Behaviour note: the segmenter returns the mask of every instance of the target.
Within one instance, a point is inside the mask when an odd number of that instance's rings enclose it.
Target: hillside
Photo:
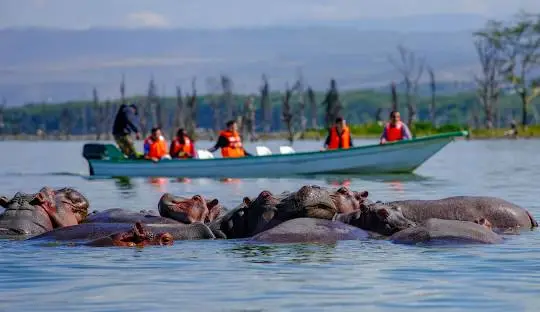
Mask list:
[[[59,102],[90,97],[92,87],[97,86],[104,97],[117,97],[118,83],[122,74],[126,75],[128,94],[144,94],[150,76],[154,75],[161,94],[173,95],[175,83],[188,87],[192,76],[197,76],[199,91],[206,92],[205,77],[226,73],[234,79],[236,92],[255,92],[259,86],[261,74],[266,73],[270,78],[271,88],[282,89],[286,82],[294,79],[297,68],[302,68],[308,83],[320,90],[325,89],[331,76],[335,77],[341,89],[379,87],[401,78],[387,60],[388,55],[396,52],[396,45],[402,43],[426,57],[441,81],[469,80],[477,63],[470,30],[401,32],[386,30],[376,31],[345,23],[339,26],[316,25],[312,26],[290,26],[244,29],[207,30],[199,29],[118,29],[62,30],[44,29],[0,29],[0,96],[5,96],[11,106],[31,102],[51,101]]]

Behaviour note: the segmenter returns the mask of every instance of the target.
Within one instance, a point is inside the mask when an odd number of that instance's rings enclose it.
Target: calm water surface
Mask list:
[[[238,241],[177,241],[174,246],[139,249],[37,246],[24,241],[0,240],[0,311],[236,311],[240,310],[305,311],[333,310],[338,311],[449,311],[478,310],[501,311],[538,311],[540,302],[540,234],[538,230],[510,237],[503,244],[490,246],[451,246],[425,247],[396,245],[383,241],[345,241],[332,245],[248,245]],[[0,142],[0,194],[11,196],[17,191],[34,192],[43,186],[75,186],[89,198],[93,209],[118,207],[135,210],[156,208],[159,197],[165,192],[214,196],[230,208],[240,202],[243,196],[254,196],[264,189],[274,192],[296,189],[305,184],[330,186],[344,184],[356,189],[367,189],[372,198],[382,200],[438,198],[455,195],[487,195],[498,196],[524,206],[540,219],[538,192],[540,141],[532,140],[509,141],[459,141],[451,144],[417,170],[415,175],[354,177],[324,176],[307,179],[245,179],[230,184],[208,179],[195,179],[188,183],[180,183],[168,179],[92,180],[87,178],[88,168],[81,156],[83,142]],[[319,149],[323,142],[299,142],[294,146],[297,151]],[[274,151],[282,142],[265,143]],[[210,142],[201,142],[197,148],[210,147]],[[366,144],[370,141],[357,141],[356,144]]]

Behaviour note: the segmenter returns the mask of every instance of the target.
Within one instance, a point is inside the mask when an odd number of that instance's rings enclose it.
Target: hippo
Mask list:
[[[340,240],[359,240],[366,239],[370,236],[367,232],[360,229],[341,222],[324,219],[308,218],[296,218],[284,222],[270,229],[260,233],[249,239],[248,242],[277,243],[334,243]]]
[[[54,240],[58,241],[81,240],[93,240],[114,234],[120,232],[125,232],[132,229],[134,223],[82,223],[82,224],[56,229],[36,236],[30,237],[29,240]],[[215,236],[207,225],[197,222],[190,224],[145,224],[144,227],[150,231],[163,233],[168,232],[174,240],[187,240],[214,239]]]
[[[156,233],[151,231],[140,222],[136,222],[130,230],[121,232],[114,233],[110,235],[96,239],[84,244],[85,246],[100,247],[143,247],[149,245],[157,245],[161,246],[172,245],[174,240],[172,235],[166,232]]]
[[[379,235],[388,236],[402,230],[416,225],[414,222],[404,217],[400,210],[393,206],[380,202],[376,202],[372,203],[362,203],[360,206],[360,210],[336,215],[335,220],[357,227],[364,230],[379,234]]]
[[[297,191],[289,194],[282,199],[276,207],[276,214],[275,218],[282,221],[286,221],[291,219],[304,217],[324,219],[332,220],[338,212],[338,210],[331,197],[330,191],[315,185],[307,185],[302,187]]]
[[[127,223],[140,222],[144,224],[181,224],[180,222],[172,219],[163,217],[156,215],[150,211],[145,211],[135,212],[120,208],[112,208],[100,212],[96,212],[88,216],[84,221],[84,223]]]
[[[341,187],[330,194],[332,200],[338,209],[338,213],[349,213],[360,209],[360,204],[366,202],[369,193],[366,191],[358,192],[352,191],[346,187]]]
[[[489,228],[489,220],[487,223],[480,221],[474,222],[468,221],[450,220],[431,218],[415,226],[405,229],[390,236],[389,240],[395,243],[406,244],[429,243],[471,243],[494,244],[503,242],[503,238]]]
[[[49,187],[43,187],[38,193],[32,194],[28,194],[20,192],[16,193],[10,201],[4,196],[0,202],[5,209],[4,213],[0,216],[0,235],[35,235],[50,231],[50,229],[78,224],[79,220],[84,219],[88,210],[89,204],[88,200],[79,192],[70,188],[64,188],[56,190]]]
[[[220,209],[219,201],[216,198],[210,201],[206,201],[202,196],[196,195],[191,198],[187,198],[173,195],[174,194],[166,193],[159,199],[158,208],[159,214],[163,217],[173,219],[182,223],[188,224],[196,222],[204,222],[210,219],[209,214],[210,214],[215,218],[219,213],[214,212],[210,213],[210,209]]]
[[[483,218],[488,219],[491,223],[494,230],[521,229],[531,229],[538,226],[537,222],[531,214],[525,209],[500,198],[484,196],[456,196],[433,200],[406,200],[389,202],[388,204],[397,207],[405,217],[413,221],[418,222],[424,221],[431,218],[445,219],[450,220],[473,221]]]

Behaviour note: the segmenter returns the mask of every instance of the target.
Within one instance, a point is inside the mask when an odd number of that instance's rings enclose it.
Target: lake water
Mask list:
[[[333,245],[248,245],[238,241],[176,241],[172,247],[153,247],[141,249],[39,246],[23,241],[0,240],[0,311],[247,311],[416,311],[420,310],[439,311],[487,310],[492,311],[538,311],[540,302],[540,232],[536,230],[507,238],[504,244],[426,247],[397,245],[384,241],[343,241]],[[264,189],[274,192],[297,189],[304,184],[317,184],[325,186],[347,185],[354,189],[367,189],[376,200],[431,199],[457,195],[485,195],[498,196],[525,207],[540,220],[538,190],[540,140],[457,141],[446,147],[411,175],[358,177],[348,178],[324,176],[307,179],[246,179],[230,183],[207,179],[195,179],[186,184],[167,179],[93,180],[87,178],[88,168],[81,155],[83,142],[0,142],[0,193],[11,197],[16,191],[34,192],[46,185],[53,187],[75,186],[90,199],[92,210],[119,207],[135,210],[156,209],[158,200],[163,192],[178,194],[201,194],[217,198],[229,208],[238,204],[244,196],[254,196]],[[294,147],[298,151],[319,149],[323,142],[298,142]],[[281,142],[264,143],[274,151]],[[198,148],[210,147],[211,142],[200,142]],[[359,145],[372,141],[355,141]]]

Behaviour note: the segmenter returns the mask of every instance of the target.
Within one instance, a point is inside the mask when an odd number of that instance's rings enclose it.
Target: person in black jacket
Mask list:
[[[136,150],[132,139],[130,135],[134,133],[137,140],[141,139],[140,138],[140,134],[138,126],[138,119],[137,108],[135,104],[128,105],[122,104],[117,112],[113,126],[112,133],[115,141],[123,153],[130,158],[137,158]]]

